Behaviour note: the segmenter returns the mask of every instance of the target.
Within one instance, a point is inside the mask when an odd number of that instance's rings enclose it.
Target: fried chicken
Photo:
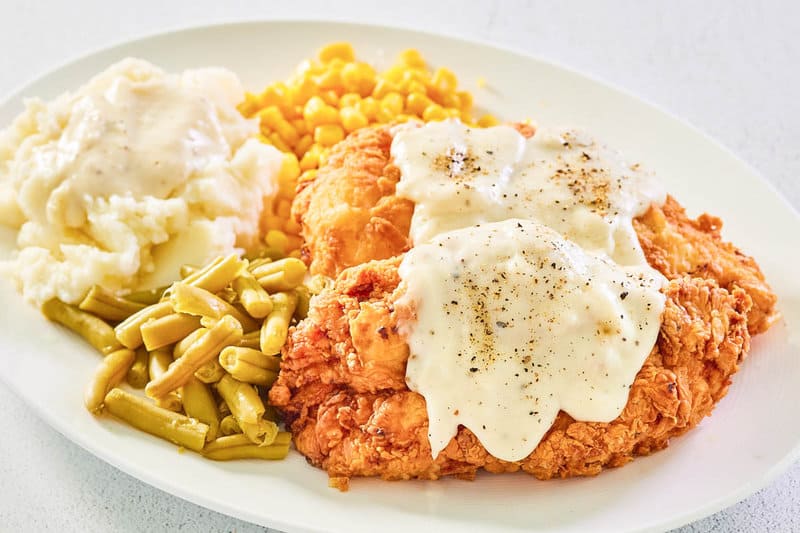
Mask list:
[[[304,183],[293,204],[292,215],[301,226],[305,241],[304,254],[312,273],[334,277],[347,268],[371,260],[395,257],[411,247],[408,235],[414,207],[411,201],[395,196],[395,187],[400,178],[400,171],[391,162],[390,150],[392,139],[391,128],[385,127],[359,129],[334,147],[326,165],[321,168],[313,181]],[[721,240],[722,220],[705,213],[695,220],[690,220],[675,198],[669,197],[662,207],[655,206],[633,223],[650,264],[671,280],[687,275],[716,280],[725,290],[737,286],[743,288],[753,300],[753,307],[748,317],[750,334],[764,332],[775,318],[776,296],[770,289],[754,259],[744,254],[731,244]],[[516,125],[523,135],[530,137],[535,132],[524,125]]]
[[[624,412],[611,423],[578,422],[562,412],[535,450],[520,462],[505,462],[490,455],[470,430],[463,428],[435,460],[431,455],[425,399],[404,384],[408,347],[396,328],[407,309],[393,305],[403,292],[397,270],[402,254],[409,246],[407,234],[414,205],[393,195],[400,174],[390,161],[391,133],[385,128],[358,131],[337,147],[315,181],[298,195],[293,211],[308,243],[306,254],[313,272],[338,275],[334,286],[315,298],[307,318],[291,330],[278,380],[270,392],[271,403],[282,410],[299,451],[314,465],[325,469],[331,477],[380,476],[387,479],[434,478],[450,475],[471,479],[480,468],[492,472],[525,471],[541,479],[594,474],[666,447],[670,438],[693,428],[726,393],[733,374],[748,352],[751,335],[767,330],[776,315],[775,298],[754,261],[720,238],[720,220],[706,214],[692,221],[671,196],[662,207],[654,206],[634,224],[649,263],[670,280],[664,291],[667,298],[658,341],[635,379]]]

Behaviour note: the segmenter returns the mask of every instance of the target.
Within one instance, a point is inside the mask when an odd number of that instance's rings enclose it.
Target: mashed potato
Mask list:
[[[74,93],[67,93],[48,103],[32,99],[10,128],[0,133],[0,222],[18,229],[18,254],[2,266],[18,284],[26,299],[38,304],[55,296],[66,302],[78,302],[94,283],[112,289],[142,288],[168,283],[177,277],[180,263],[202,264],[217,255],[256,245],[264,199],[276,193],[275,177],[283,159],[278,151],[251,138],[258,129],[257,122],[244,119],[235,108],[245,95],[235,74],[223,69],[209,68],[169,74],[142,60],[126,59],[102,72]]]

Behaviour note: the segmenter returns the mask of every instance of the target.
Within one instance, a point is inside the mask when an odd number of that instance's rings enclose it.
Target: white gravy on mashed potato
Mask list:
[[[181,263],[202,264],[217,256],[256,243],[264,198],[276,190],[273,179],[283,159],[279,152],[253,138],[258,129],[256,122],[244,119],[235,107],[245,96],[239,79],[229,70],[210,68],[168,74],[144,60],[128,59],[107,68],[74,93],[65,94],[51,102],[29,101],[25,112],[0,137],[0,222],[19,228],[17,258],[6,266],[28,300],[39,303],[55,296],[70,303],[79,300],[94,283],[114,290],[159,285],[175,280]]]
[[[509,461],[521,460],[533,451],[562,409],[578,421],[610,422],[621,414],[634,379],[656,342],[665,299],[660,291],[666,280],[647,264],[631,222],[653,203],[662,204],[666,195],[653,176],[625,163],[620,155],[579,131],[539,131],[528,141],[511,127],[472,129],[454,120],[397,131],[391,153],[402,174],[396,193],[415,202],[410,235],[415,246],[403,258],[399,271],[406,293],[398,305],[411,305],[416,318],[400,324],[411,348],[405,377],[409,388],[426,398],[432,454],[435,458],[462,426],[471,429],[491,455]]]

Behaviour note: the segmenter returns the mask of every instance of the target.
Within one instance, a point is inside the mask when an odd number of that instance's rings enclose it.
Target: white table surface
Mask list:
[[[705,130],[754,166],[800,209],[800,100],[797,96],[800,59],[800,3],[791,0],[760,2],[737,0],[657,2],[653,1],[576,2],[456,1],[355,2],[340,0],[329,2],[222,1],[216,0],[59,1],[1,0],[0,17],[0,96],[69,58],[115,42],[178,27],[252,18],[317,18],[391,24],[487,40],[521,49],[611,82],[666,109]],[[82,450],[43,423],[4,386],[0,384],[0,531],[121,532],[146,531],[264,531],[259,527],[195,506],[137,481]],[[764,489],[731,508],[682,528],[681,532],[730,531],[800,531],[800,464],[795,465]]]

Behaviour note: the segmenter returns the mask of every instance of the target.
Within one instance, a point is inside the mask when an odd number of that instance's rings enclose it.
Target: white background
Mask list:
[[[1,0],[0,17],[0,99],[25,82],[68,59],[106,45],[173,28],[225,21],[272,18],[306,18],[344,20],[396,25],[480,39],[510,46],[576,69],[619,86],[674,113],[712,135],[760,171],[796,208],[800,208],[800,100],[797,96],[800,60],[800,4],[791,0],[766,2],[733,1],[643,1],[583,2],[455,1],[351,2],[168,0],[37,2],[30,0]],[[138,482],[79,449],[43,423],[1,384],[0,389],[0,531],[262,531],[257,527],[192,505]],[[766,488],[738,505],[686,527],[683,531],[800,531],[800,465],[796,465]],[[716,176],[720,187],[726,187],[724,176]]]

